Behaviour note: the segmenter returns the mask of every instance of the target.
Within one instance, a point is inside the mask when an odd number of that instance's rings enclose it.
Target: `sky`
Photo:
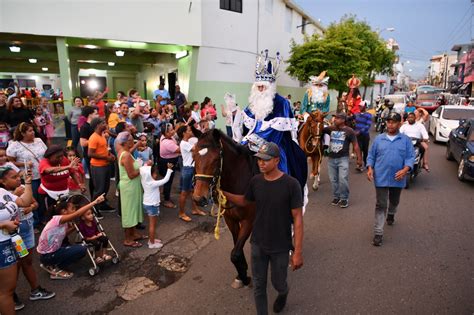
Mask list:
[[[469,43],[474,35],[472,16],[474,10],[471,6],[471,0],[293,0],[311,16],[325,26],[338,21],[346,14],[355,14],[357,19],[367,21],[374,30],[378,29],[395,28],[394,32],[382,31],[381,36],[386,39],[393,38],[399,43],[400,49],[398,53],[406,71],[413,79],[420,79],[428,73],[429,60],[432,55],[441,54],[447,51],[449,52],[454,44]]]

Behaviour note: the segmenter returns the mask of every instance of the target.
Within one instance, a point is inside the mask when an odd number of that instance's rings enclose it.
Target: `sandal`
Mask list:
[[[131,243],[124,243],[122,244],[126,247],[139,248],[143,246],[142,244],[136,241],[135,241]]]
[[[98,264],[100,264],[104,262],[104,259],[102,257],[98,257],[95,259],[95,263]]]
[[[50,274],[50,279],[55,280],[67,280],[73,277],[73,273],[71,272],[69,272],[56,268],[52,270],[54,272]]]
[[[199,210],[196,210],[192,211],[192,215],[207,216],[207,213],[203,211],[198,209]]]
[[[135,237],[134,240],[134,241],[138,241],[145,240],[149,238],[147,235],[139,235]]]
[[[169,201],[165,201],[163,204],[164,207],[169,208],[177,208],[177,207],[173,202]]]
[[[192,220],[190,217],[185,214],[184,215],[180,215],[179,218],[180,219],[186,222],[191,222]]]

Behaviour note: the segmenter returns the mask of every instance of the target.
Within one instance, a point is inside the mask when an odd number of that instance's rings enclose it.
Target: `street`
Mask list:
[[[344,313],[429,313],[473,314],[474,309],[473,228],[474,182],[459,182],[456,176],[457,163],[447,161],[444,156],[445,144],[430,144],[431,173],[423,172],[409,189],[402,192],[401,204],[393,227],[386,226],[383,246],[378,248],[371,245],[375,192],[372,184],[367,181],[366,176],[353,170],[350,175],[351,188],[350,207],[345,209],[330,206],[331,196],[325,161],[322,167],[321,186],[317,192],[310,191],[310,204],[305,216],[304,265],[301,270],[289,273],[290,293],[285,314]],[[84,258],[71,281],[52,281],[40,270],[41,285],[57,293],[57,297],[49,301],[31,302],[26,300],[27,290],[24,279],[20,277],[18,292],[27,305],[21,313],[69,313],[162,314],[254,314],[252,290],[247,288],[236,290],[229,286],[236,272],[229,259],[231,247],[230,233],[225,229],[219,241],[214,240],[212,232],[213,217],[205,218],[189,225],[177,221],[171,209],[166,209],[159,229],[159,236],[167,243],[162,251],[157,253],[144,248],[132,252],[127,250],[118,266],[110,266],[93,278],[87,275],[88,261]],[[128,302],[117,296],[117,290],[126,282],[141,275],[152,280],[137,293],[138,298]],[[120,243],[121,232],[114,214],[105,218],[114,243],[123,254],[124,250]],[[269,289],[270,307],[276,295],[274,289]],[[171,254],[170,265],[166,267],[166,258]],[[246,244],[246,256],[250,255]]]

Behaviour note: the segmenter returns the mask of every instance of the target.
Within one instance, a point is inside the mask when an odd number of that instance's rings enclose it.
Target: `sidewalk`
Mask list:
[[[214,238],[213,233],[215,222],[214,217],[191,216],[193,220],[189,224],[177,218],[178,209],[170,209],[162,207],[157,229],[157,237],[163,240],[165,246],[160,250],[149,250],[145,240],[141,242],[145,245],[138,249],[133,249],[122,246],[123,236],[120,219],[116,213],[104,213],[104,219],[100,221],[109,238],[119,253],[121,261],[116,265],[111,264],[101,267],[98,275],[92,277],[88,274],[88,270],[92,265],[88,256],[69,268],[75,275],[71,280],[50,280],[49,275],[39,267],[38,253],[34,253],[34,265],[38,275],[40,285],[49,290],[56,292],[56,297],[50,300],[32,302],[28,300],[30,288],[24,276],[20,274],[17,287],[17,292],[21,300],[26,306],[21,312],[25,314],[51,313],[108,313],[116,307],[136,298],[148,292],[158,290],[172,284],[180,279],[189,267],[193,256]],[[116,205],[115,188],[115,182],[112,181],[108,197],[112,205]],[[173,182],[172,199],[177,203],[179,177]],[[74,233],[69,240],[76,239]],[[209,212],[210,207],[203,209]],[[144,223],[148,225],[147,218]],[[190,209],[189,203],[186,209]],[[141,232],[148,234],[146,230]]]

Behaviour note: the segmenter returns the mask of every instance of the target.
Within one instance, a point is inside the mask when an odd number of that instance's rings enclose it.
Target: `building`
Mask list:
[[[451,65],[452,70],[453,74],[448,77],[448,87],[452,93],[457,93],[471,96],[473,95],[474,69],[473,60],[474,62],[474,49],[473,51],[474,43],[469,43],[467,44],[458,44],[453,46],[451,50],[456,52],[456,60]]]
[[[291,0],[176,0],[136,1],[128,0],[117,2],[94,0],[85,2],[78,0],[48,2],[48,5],[39,5],[35,0],[23,0],[21,6],[14,0],[0,0],[0,57],[2,81],[14,79],[21,80],[23,87],[35,86],[39,88],[61,88],[67,108],[73,95],[89,95],[96,89],[110,88],[109,97],[114,98],[116,91],[137,88],[143,98],[150,99],[159,82],[163,81],[173,97],[175,82],[179,84],[189,100],[202,101],[207,95],[217,104],[222,103],[225,91],[235,93],[239,104],[246,105],[250,87],[254,80],[254,68],[257,54],[264,49],[269,49],[271,56],[278,50],[284,59],[289,55],[291,39],[300,44],[305,36],[324,32],[323,27]],[[278,81],[278,91],[283,95],[292,94],[294,99],[301,99],[304,91],[300,82],[287,75],[283,64]],[[10,47],[20,47],[20,52],[13,52]]]
[[[445,53],[445,54],[436,55],[431,57],[430,62],[428,78],[429,83],[434,86],[445,89],[448,89],[448,77],[454,74],[454,69],[450,66],[455,63],[456,63],[457,59],[457,54],[449,54]]]

